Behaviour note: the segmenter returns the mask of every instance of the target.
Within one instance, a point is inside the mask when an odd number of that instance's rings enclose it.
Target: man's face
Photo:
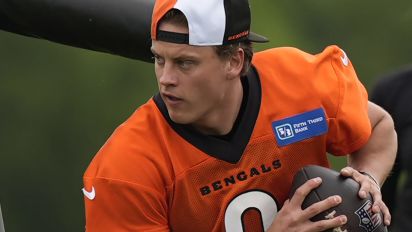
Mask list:
[[[161,96],[167,107],[170,117],[174,122],[184,124],[192,124],[195,126],[207,126],[208,122],[215,120],[221,117],[227,107],[228,96],[226,96],[232,83],[228,77],[228,61],[223,60],[218,57],[213,47],[208,46],[202,47],[171,43],[160,41],[152,41],[152,49],[155,59],[155,72]],[[188,29],[184,27],[174,25],[170,23],[161,23],[160,30],[184,33],[188,33]]]

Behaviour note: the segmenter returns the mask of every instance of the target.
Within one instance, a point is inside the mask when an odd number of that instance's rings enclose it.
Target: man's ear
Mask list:
[[[233,79],[239,77],[242,71],[244,63],[245,56],[244,51],[242,48],[238,48],[236,53],[229,58],[228,63],[228,79]]]

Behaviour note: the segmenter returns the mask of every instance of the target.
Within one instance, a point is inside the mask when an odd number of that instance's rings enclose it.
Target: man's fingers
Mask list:
[[[346,177],[350,177],[360,184],[360,188],[358,194],[360,198],[365,199],[370,191],[372,194],[372,190],[374,183],[372,183],[370,179],[364,175],[360,173],[354,169],[350,167],[346,167],[342,169],[340,173],[344,176]]]
[[[321,184],[322,180],[320,177],[316,177],[307,181],[302,185],[298,188],[296,190],[294,194],[290,200],[290,204],[301,207],[301,206],[303,202],[306,197],[310,192]]]
[[[358,193],[359,197],[362,197],[360,198],[365,199],[368,195],[368,193],[370,193],[372,194],[372,198],[375,199],[376,195],[380,195],[380,193],[378,194],[374,193],[373,195],[374,191],[373,187],[370,181],[369,180],[367,181],[361,181],[360,184],[360,189]],[[375,198],[374,196],[375,194]]]
[[[317,221],[311,224],[311,229],[307,230],[310,231],[324,231],[333,228],[338,228],[344,225],[347,221],[347,217],[345,215],[342,215],[329,219]],[[340,231],[342,230],[338,230],[336,231]]]
[[[345,168],[341,169],[340,174],[347,177],[353,176],[352,175],[354,171],[354,169],[350,167],[343,167]]]
[[[382,200],[381,194],[379,193],[376,193],[372,194],[374,201],[372,208],[373,213],[378,213],[382,212],[385,225],[390,225],[391,219],[391,215],[388,208],[384,202]]]
[[[303,216],[309,219],[318,214],[338,205],[342,202],[342,198],[337,195],[328,197],[328,198],[322,201],[313,204],[304,210],[303,211]],[[333,228],[338,228],[347,223],[347,217],[344,215],[335,215],[336,212],[332,210],[325,220],[316,221],[311,224],[312,230],[308,231],[322,231]]]
[[[304,217],[309,219],[320,213],[329,209],[336,206],[342,202],[342,198],[340,196],[336,195],[335,196],[331,196],[326,199],[319,202],[313,204],[306,208],[303,212]]]
[[[370,187],[365,186],[364,182],[363,184],[362,181],[363,175],[358,172],[354,169],[350,167],[344,167],[340,172],[341,175],[346,177],[350,177],[360,184],[361,186],[358,195],[363,199],[367,197],[368,189]]]
[[[382,196],[380,192],[381,191],[377,189],[372,186],[370,190],[371,195],[374,203],[372,207],[372,211],[375,213],[377,213],[381,211],[381,206],[386,207],[382,200]]]
[[[342,176],[348,177],[352,178],[360,184],[360,187],[358,195],[364,200],[367,196],[369,192],[373,199],[373,204],[372,209],[373,213],[378,213],[382,212],[383,216],[384,224],[388,226],[391,221],[391,215],[388,208],[382,200],[382,196],[380,191],[380,187],[375,183],[376,181],[370,179],[372,178],[361,173],[350,167],[345,167],[340,172]]]
[[[386,226],[389,226],[391,222],[391,215],[389,210],[385,203],[383,201],[379,201],[381,202],[378,202],[378,204],[382,213],[384,218],[384,222]]]
[[[363,174],[360,173],[354,169],[350,167],[346,167],[344,168],[340,171],[340,173],[341,175],[347,177],[351,177],[358,182],[362,179],[363,175]]]

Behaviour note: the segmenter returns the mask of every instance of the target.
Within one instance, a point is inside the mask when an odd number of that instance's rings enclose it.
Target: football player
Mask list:
[[[365,89],[357,77],[349,59],[338,46],[329,46],[320,54],[312,55],[294,48],[279,48],[253,53],[252,42],[267,42],[266,38],[250,31],[250,8],[247,0],[157,0],[154,8],[151,31],[154,68],[160,92],[135,111],[128,120],[118,127],[94,158],[84,175],[84,189],[86,212],[86,231],[260,231],[321,231],[345,224],[347,217],[342,215],[316,222],[309,221],[311,217],[340,203],[342,199],[336,195],[302,210],[301,203],[310,191],[320,185],[322,180],[318,178],[310,180],[300,187],[294,196],[288,199],[288,194],[294,174],[304,165],[313,164],[329,167],[326,152],[341,156],[348,155],[348,166],[341,171],[342,175],[350,176],[360,183],[359,197],[364,197],[370,192],[374,199],[373,212],[383,212],[385,225],[390,223],[390,213],[382,200],[379,188],[392,166],[396,151],[396,135],[391,118],[385,111],[368,101]]]

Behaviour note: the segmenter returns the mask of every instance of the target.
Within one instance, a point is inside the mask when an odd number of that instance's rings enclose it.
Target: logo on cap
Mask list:
[[[247,30],[245,31],[244,31],[235,35],[229,36],[227,40],[229,41],[241,38],[241,37],[245,37],[249,35],[249,31]]]

